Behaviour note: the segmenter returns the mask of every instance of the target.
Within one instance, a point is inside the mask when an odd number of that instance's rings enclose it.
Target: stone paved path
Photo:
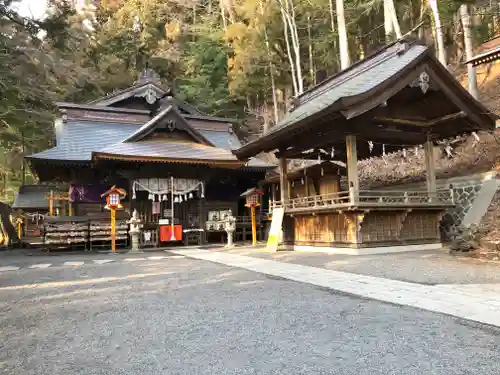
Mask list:
[[[175,250],[170,253],[210,261],[282,278],[310,284],[350,294],[395,304],[409,306],[450,315],[478,322],[496,326],[500,326],[500,290],[490,287],[487,291],[484,286],[463,288],[459,285],[425,285],[364,275],[355,274],[296,264],[284,263],[278,261],[205,250]]]
[[[33,269],[45,269],[51,267],[77,267],[93,265],[102,265],[114,262],[119,263],[124,263],[157,260],[168,260],[181,256],[178,255],[170,256],[164,255],[166,256],[136,256],[124,258],[104,259],[94,259],[78,261],[64,261],[64,259],[57,259],[57,257],[53,263],[38,262],[35,260],[31,261],[34,263],[28,263],[24,262],[20,264],[15,264],[17,263],[6,265],[0,265],[0,274],[7,272],[18,271],[26,268]]]

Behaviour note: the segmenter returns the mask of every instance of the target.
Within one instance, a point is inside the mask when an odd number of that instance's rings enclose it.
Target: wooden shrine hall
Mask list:
[[[327,251],[354,254],[429,249],[441,246],[439,223],[444,210],[455,202],[450,189],[437,190],[434,145],[436,141],[479,130],[494,130],[496,117],[470,95],[439,62],[434,55],[432,48],[408,38],[401,39],[308,90],[296,98],[293,109],[275,126],[262,136],[234,151],[240,160],[245,160],[262,152],[273,152],[279,160],[280,196],[274,203],[274,209],[283,208],[283,249]],[[424,146],[428,188],[424,191],[373,191],[359,189],[358,160],[380,156],[400,149]],[[309,188],[299,196],[291,197],[286,162],[290,159],[316,160],[320,162],[333,160],[345,162],[347,171],[346,183],[335,191],[324,192]]]
[[[221,241],[224,235],[224,220],[227,215],[250,217],[239,195],[263,178],[266,171],[276,167],[256,158],[241,162],[231,152],[242,145],[232,128],[236,120],[209,116],[176,97],[172,91],[159,86],[152,71],[146,71],[135,85],[86,104],[57,103],[61,114],[54,123],[55,147],[26,157],[41,183],[56,183],[66,187],[57,194],[66,197],[68,210],[57,217],[50,217],[44,221],[70,229],[62,243],[76,241],[76,233],[80,243],[92,242],[92,235],[82,234],[85,224],[78,224],[78,220],[102,220],[93,226],[97,230],[95,240],[109,240],[109,219],[109,213],[104,210],[105,202],[101,195],[112,186],[123,189],[128,194],[122,202],[124,210],[117,212],[122,240],[126,240],[127,220],[135,208],[143,224],[143,245],[156,245],[174,238],[170,232],[174,222],[175,239],[187,242],[191,239],[198,243],[206,240]],[[237,223],[251,223],[241,219]]]

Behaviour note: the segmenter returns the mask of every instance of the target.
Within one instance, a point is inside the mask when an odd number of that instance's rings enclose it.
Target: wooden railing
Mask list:
[[[448,206],[454,205],[453,192],[451,189],[443,189],[434,193],[430,193],[425,191],[406,191],[384,190],[360,190],[357,195],[353,190],[291,199],[286,202],[285,211],[290,212],[313,210],[320,210],[330,208],[338,208],[358,206],[379,206],[384,207],[413,206],[437,206],[441,205]],[[272,202],[271,209],[284,206],[281,201]]]

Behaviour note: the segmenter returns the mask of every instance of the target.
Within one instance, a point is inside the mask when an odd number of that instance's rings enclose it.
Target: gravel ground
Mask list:
[[[499,331],[493,328],[469,323],[447,316],[338,294],[332,291],[211,263],[182,258],[172,258],[167,260],[68,268],[53,268],[42,270],[22,270],[0,275],[0,329],[2,340],[0,344],[0,371],[7,374],[217,374],[351,374],[356,375],[419,374],[498,374],[497,354],[500,347]]]
[[[360,256],[332,255],[323,253],[301,252],[295,251],[269,252],[264,249],[255,250],[248,248],[231,250],[230,253],[305,265],[352,273],[430,285],[441,284],[483,284],[500,283],[500,263],[488,263],[472,259],[465,259],[448,255],[447,250],[411,252]]]

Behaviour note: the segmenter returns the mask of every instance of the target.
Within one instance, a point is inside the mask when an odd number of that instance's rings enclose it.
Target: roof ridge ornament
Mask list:
[[[139,74],[139,78],[137,82],[137,84],[143,83],[146,82],[156,82],[160,81],[160,76],[156,73],[154,69],[150,68],[145,68],[144,70],[143,68]]]
[[[402,55],[409,51],[410,47],[410,45],[408,42],[404,41],[400,42],[402,43],[398,43],[397,52],[395,52],[399,55]]]
[[[418,87],[420,87],[421,90],[424,95],[428,90],[430,86],[429,77],[429,75],[424,71],[420,73],[419,77],[412,82],[411,82],[409,86],[413,88]]]

